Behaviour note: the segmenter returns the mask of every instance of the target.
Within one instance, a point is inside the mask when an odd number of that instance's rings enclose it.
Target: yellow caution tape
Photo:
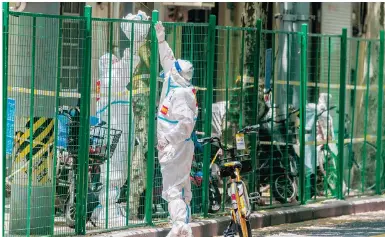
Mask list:
[[[333,144],[337,144],[338,142],[337,140],[333,140],[329,141],[323,140],[325,141],[316,141],[318,142],[313,141],[305,142],[305,145],[316,145]],[[357,138],[349,139],[351,138],[344,139],[344,144],[348,144],[352,142],[352,144],[360,143],[365,141],[365,138],[363,137],[361,138]],[[273,141],[272,142],[268,141],[260,141],[259,143],[263,145],[271,145],[271,144],[275,145],[279,145],[286,146],[286,143],[285,142],[281,142]],[[376,136],[368,135],[366,137],[366,141],[369,142],[373,142],[377,141],[377,137]],[[287,145],[300,145],[298,144],[297,144],[287,143]],[[382,140],[385,140],[385,136],[384,137],[383,135]]]
[[[31,93],[31,89],[27,88],[15,87],[8,87],[8,92],[14,92],[30,94]],[[81,98],[81,94],[77,92],[60,92],[58,97],[75,98]],[[40,90],[34,90],[34,95],[39,95],[56,97],[56,92],[54,91]],[[115,97],[119,97],[128,95],[131,93],[127,90],[120,92],[111,92],[111,96]],[[133,95],[149,93],[150,90],[147,88],[142,88],[144,89],[140,89],[132,90],[133,94]],[[93,98],[97,98],[97,96],[106,97],[108,97],[108,94],[104,93],[96,94],[98,93],[91,93],[91,97]]]
[[[50,178],[52,166],[52,161],[53,151],[49,152],[50,144],[52,144],[54,140],[54,119],[41,117],[34,122],[33,127],[33,139],[32,144],[33,150],[31,151],[28,137],[30,136],[29,128],[27,128],[24,134],[20,138],[17,142],[19,147],[22,150],[16,155],[13,166],[15,167],[19,167],[21,163],[25,163],[15,172],[13,172],[13,176],[21,171],[21,175],[26,175],[28,178],[28,167],[30,162],[26,159],[30,157],[30,152],[32,152],[32,169],[33,185],[44,185],[51,180]],[[26,178],[21,180],[29,180],[25,177]]]

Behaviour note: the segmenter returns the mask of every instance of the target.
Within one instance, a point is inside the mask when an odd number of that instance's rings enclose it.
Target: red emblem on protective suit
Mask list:
[[[163,105],[160,112],[165,115],[168,113],[168,107],[167,107]]]
[[[196,96],[196,89],[194,89],[196,88],[192,89],[192,93],[193,92],[196,103],[196,107],[198,107],[198,104]]]
[[[101,83],[99,79],[96,83],[96,95],[97,93],[96,97],[96,101],[99,101],[100,99],[100,89]]]

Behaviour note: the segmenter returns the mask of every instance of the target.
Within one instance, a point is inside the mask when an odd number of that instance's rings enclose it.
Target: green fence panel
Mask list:
[[[95,194],[99,197],[100,204],[92,214],[94,224],[87,222],[88,232],[103,231],[130,227],[152,223],[152,215],[145,215],[148,211],[152,212],[153,208],[151,197],[153,193],[145,190],[152,190],[153,176],[154,143],[155,105],[150,93],[156,89],[151,89],[151,81],[157,82],[157,73],[151,71],[157,56],[151,48],[152,28],[153,24],[149,21],[139,21],[120,19],[93,18],[92,49],[92,87],[93,94],[90,106],[92,115],[97,117],[106,124],[101,127],[91,127],[90,140],[96,139],[96,144],[98,137],[102,135],[108,159],[101,162],[94,156],[90,155],[91,170],[90,175],[92,180],[88,184],[88,190],[100,190]],[[149,78],[154,75],[153,79]]]
[[[382,91],[377,89],[380,82],[377,74],[372,74],[373,70],[379,70],[378,54],[373,53],[379,48],[379,41],[354,38],[348,38],[348,68],[350,71],[350,78],[346,83],[346,96],[347,100],[345,118],[344,155],[344,181],[346,186],[344,190],[344,196],[352,196],[374,194],[376,186],[377,171],[381,178],[383,175],[383,165],[377,166],[376,161],[378,152],[376,142],[380,139],[377,135],[378,131],[379,107],[378,103],[382,104],[377,98]],[[377,116],[372,115],[377,114]]]
[[[3,145],[11,148],[3,151],[3,182],[5,186],[3,222],[5,236],[60,235],[64,236],[114,230],[154,224],[167,221],[168,212],[167,203],[161,198],[162,182],[156,147],[156,111],[161,87],[158,46],[154,27],[158,19],[158,13],[154,10],[151,21],[137,21],[122,19],[92,18],[91,8],[87,5],[84,17],[62,16],[8,11],[9,6],[6,2],[3,6],[3,100],[9,104],[3,107]],[[244,159],[251,159],[252,171],[242,177],[250,193],[258,192],[261,196],[257,209],[291,205],[319,199],[381,194],[385,189],[384,160],[385,131],[382,125],[384,113],[384,31],[380,32],[379,39],[348,38],[346,29],[339,35],[308,34],[306,25],[302,26],[301,32],[291,32],[263,30],[260,19],[253,28],[216,26],[216,16],[210,16],[210,23],[179,23],[165,22],[166,38],[176,57],[191,61],[195,68],[193,82],[197,90],[199,114],[195,129],[200,137],[219,136],[225,146],[233,148],[237,131],[244,126],[260,124],[259,135],[245,135],[246,149],[237,153]],[[228,154],[218,154],[218,148],[206,146],[203,152],[196,151],[191,174],[193,197],[191,204],[193,214],[214,217],[222,215],[231,204],[227,192],[227,180],[216,177],[219,163],[228,158]],[[68,145],[63,145],[63,124],[67,126]],[[209,189],[215,187],[219,190],[215,197]]]
[[[63,97],[70,97],[79,98],[79,93],[67,93],[59,92],[60,87],[69,79],[69,74],[63,81],[65,68],[61,67],[66,59],[68,51],[63,52],[62,47],[71,40],[71,35],[64,33],[64,29],[68,27],[69,22],[78,25],[76,31],[80,33],[84,31],[85,21],[83,17],[65,17],[26,13],[10,12],[9,20],[9,43],[7,84],[3,86],[8,93],[7,97],[14,102],[14,107],[8,112],[14,113],[13,122],[9,127],[13,127],[15,132],[14,143],[10,143],[11,151],[8,155],[9,160],[6,181],[8,194],[5,200],[5,235],[34,235],[73,234],[75,230],[56,224],[65,222],[64,214],[66,194],[61,193],[63,174],[57,173],[61,157],[57,143],[58,125],[57,119],[59,103]],[[78,40],[72,51],[81,52],[84,35],[72,36]],[[84,65],[78,63],[75,72],[80,73]],[[78,185],[73,178],[72,186]],[[72,166],[77,169],[76,162]]]
[[[209,24],[205,23],[181,23],[163,22],[166,33],[166,40],[172,49],[176,58],[188,60],[193,63],[194,69],[193,84],[197,91],[197,96],[199,112],[194,130],[198,132],[198,137],[209,136],[205,130],[205,117],[207,112],[206,103],[207,96],[208,60],[209,45],[208,40]],[[196,152],[194,157],[191,174],[192,182],[192,197],[191,206],[193,215],[200,214],[204,212],[202,200],[202,182],[203,164],[204,160],[203,156],[203,152]],[[167,204],[161,197],[162,181],[159,163],[155,157],[155,175],[154,190],[158,190],[154,195],[154,205],[158,206],[154,211],[157,218],[156,222],[165,221],[167,217]],[[158,100],[162,88],[162,84],[158,83]],[[202,133],[205,135],[200,135]]]
[[[2,6],[2,12],[3,26],[2,24],[3,32],[3,52],[2,56],[3,62],[3,73],[2,77],[3,99],[2,97],[3,103],[8,100],[8,89],[7,91],[8,83],[8,58],[9,36],[9,3],[4,2]],[[6,198],[8,190],[6,188],[6,178],[8,171],[9,158],[6,153],[7,135],[7,106],[3,106],[2,129],[3,127],[2,140],[2,148],[3,146],[2,155],[2,169],[3,177],[1,177],[1,181],[3,185],[3,192],[2,201],[3,205],[2,210],[3,210],[2,217],[2,236],[5,236],[5,230],[7,226],[5,220],[6,214]]]

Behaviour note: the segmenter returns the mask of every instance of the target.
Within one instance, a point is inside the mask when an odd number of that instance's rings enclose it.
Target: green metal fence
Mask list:
[[[161,197],[162,182],[156,148],[156,112],[161,83],[159,79],[160,67],[154,26],[159,14],[154,10],[151,21],[132,21],[121,19],[92,18],[92,9],[87,6],[83,17],[59,16],[31,13],[9,12],[7,3],[3,4],[3,101],[7,101],[7,106],[3,106],[3,159],[4,209],[4,235],[12,236],[51,235],[73,235],[150,225],[167,221],[167,204]],[[190,60],[195,68],[193,82],[197,89],[199,115],[195,129],[202,136],[217,135],[227,147],[235,146],[236,131],[247,125],[261,124],[259,134],[246,135],[246,150],[239,152],[252,161],[253,170],[242,178],[248,183],[249,192],[260,192],[261,200],[254,206],[255,210],[280,206],[304,204],[311,200],[380,194],[385,190],[384,153],[385,129],[383,125],[384,107],[384,31],[380,32],[379,39],[348,38],[346,29],[342,29],[340,35],[308,34],[306,25],[298,32],[288,32],[264,30],[259,19],[253,28],[215,26],[216,17],[211,15],[209,23],[165,23],[166,38],[176,57]],[[230,204],[226,192],[226,180],[216,179],[221,210],[213,211],[211,206],[212,194],[209,188],[215,174],[215,166],[210,165],[218,150],[215,146],[205,146],[203,151],[196,151],[191,174],[193,191],[192,210],[195,218],[222,215]],[[63,131],[67,132],[67,147],[62,145]],[[63,121],[71,121],[68,130],[63,130]],[[217,163],[226,158],[227,154],[217,156]],[[103,126],[96,126],[95,120],[106,122]]]

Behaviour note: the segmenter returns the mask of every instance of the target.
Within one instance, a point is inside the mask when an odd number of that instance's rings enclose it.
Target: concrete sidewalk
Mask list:
[[[385,196],[373,196],[375,197],[353,198],[346,200],[328,200],[312,204],[302,206],[286,207],[260,211],[251,214],[250,220],[252,229],[254,229],[276,225],[306,221],[316,219],[366,212],[373,211],[385,210]],[[197,220],[191,223],[193,231],[194,237],[206,237],[222,235],[230,220],[229,216],[212,219]],[[125,237],[129,236],[146,237],[165,237],[171,228],[143,227],[143,228],[131,229],[114,232],[95,234],[89,234],[86,236],[107,237]]]

